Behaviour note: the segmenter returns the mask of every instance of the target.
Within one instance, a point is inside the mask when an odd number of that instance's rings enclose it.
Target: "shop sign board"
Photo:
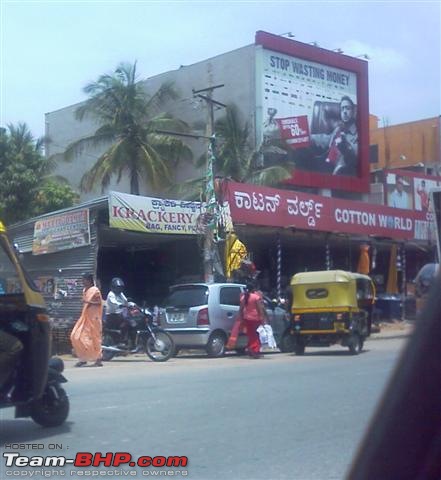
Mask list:
[[[228,199],[233,223],[239,223],[330,232],[379,236],[400,240],[416,240],[427,241],[434,238],[434,230],[433,213],[407,210],[385,206],[321,196],[300,192],[280,190],[248,184],[229,182],[228,187]]]
[[[63,250],[86,246],[90,244],[89,209],[84,209],[57,215],[49,216],[35,222],[32,250],[33,255],[37,255],[57,252]]]
[[[294,184],[361,192],[369,191],[368,87],[368,66],[366,61],[333,52],[264,32],[256,32],[256,121],[258,145],[261,149],[263,166],[278,164],[294,165],[293,176],[286,182]]]
[[[201,218],[201,203],[193,201],[173,200],[140,196],[117,192],[110,192],[109,197],[109,223],[110,227],[142,232],[170,234],[200,234],[199,222]]]

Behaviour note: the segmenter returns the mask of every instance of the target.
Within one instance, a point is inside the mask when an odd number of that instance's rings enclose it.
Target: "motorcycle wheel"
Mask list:
[[[174,345],[173,339],[167,332],[161,331],[155,331],[156,340],[152,337],[148,337],[146,344],[146,353],[150,359],[156,362],[163,362],[169,360],[173,355],[175,350]]]
[[[54,427],[59,426],[64,423],[68,415],[70,406],[68,396],[62,387],[56,386],[57,393],[59,398],[55,398],[46,390],[42,397],[34,402],[31,407],[31,418],[38,424],[44,427]]]
[[[105,361],[110,361],[115,356],[115,352],[102,349],[102,360]],[[102,344],[106,346],[112,346],[114,342],[111,336],[107,334],[106,333],[103,337]]]

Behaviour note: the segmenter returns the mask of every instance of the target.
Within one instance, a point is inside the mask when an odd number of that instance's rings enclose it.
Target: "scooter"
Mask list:
[[[156,362],[163,362],[168,360],[173,356],[174,348],[174,343],[172,337],[166,332],[156,325],[152,313],[145,307],[141,307],[131,302],[127,310],[127,317],[129,325],[128,332],[121,328],[111,328],[109,319],[105,315],[103,333],[102,357],[103,361],[109,361],[116,356],[126,356],[137,353],[146,353],[149,358]]]

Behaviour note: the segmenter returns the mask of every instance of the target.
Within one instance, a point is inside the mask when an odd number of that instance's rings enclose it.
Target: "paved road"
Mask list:
[[[133,359],[114,360],[102,368],[72,369],[70,361],[66,370],[71,406],[69,421],[62,428],[42,429],[29,420],[12,420],[13,410],[3,410],[0,433],[2,452],[6,443],[36,443],[44,445],[44,450],[21,451],[31,456],[48,453],[73,457],[77,451],[106,452],[127,451],[134,456],[185,455],[189,457],[188,478],[208,480],[225,479],[284,479],[303,480],[342,479],[347,468],[405,339],[367,341],[364,353],[356,357],[349,356],[342,347],[309,350],[303,358],[285,354],[271,354],[260,360],[232,356],[220,359],[210,359],[204,356],[177,358],[163,364],[155,364],[141,356]],[[127,469],[118,469],[118,478],[148,478],[139,471],[136,477],[130,477]],[[35,467],[33,479],[44,478],[49,473]],[[62,450],[49,450],[49,444],[62,445]],[[3,467],[0,478],[11,478]],[[71,475],[65,468],[66,478],[81,478]],[[60,472],[48,478],[63,478]]]

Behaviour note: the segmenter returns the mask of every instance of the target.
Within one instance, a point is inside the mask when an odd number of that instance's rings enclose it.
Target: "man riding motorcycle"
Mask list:
[[[113,329],[119,329],[123,331],[123,338],[128,339],[128,335],[130,323],[128,316],[128,309],[129,303],[123,292],[125,286],[123,280],[120,278],[116,277],[111,280],[111,289],[106,300],[106,311],[105,322],[107,327]]]

